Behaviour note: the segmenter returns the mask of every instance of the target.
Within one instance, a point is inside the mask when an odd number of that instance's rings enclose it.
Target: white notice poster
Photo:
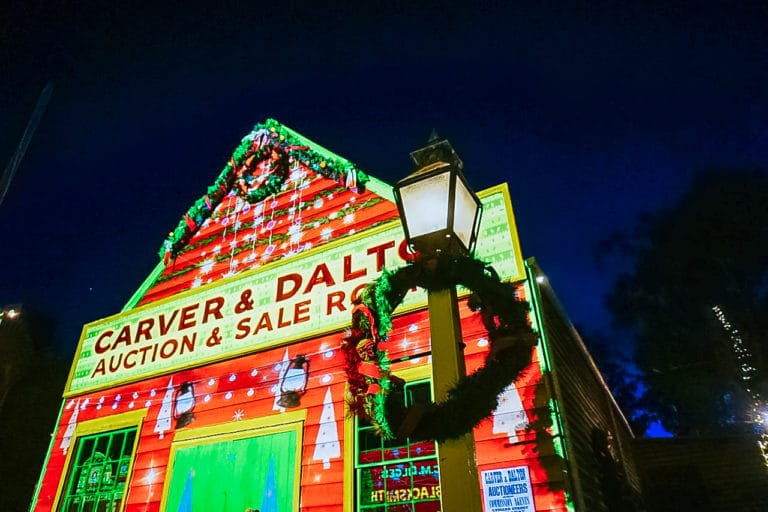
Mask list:
[[[514,467],[483,471],[481,475],[484,497],[484,512],[535,512],[528,467],[524,466]]]

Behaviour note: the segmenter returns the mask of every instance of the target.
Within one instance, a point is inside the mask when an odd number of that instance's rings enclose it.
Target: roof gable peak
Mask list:
[[[295,163],[300,163],[305,167],[354,191],[363,190],[371,178],[354,164],[304,137],[273,119],[268,119],[263,123],[257,124],[250,133],[243,138],[212,185],[208,187],[205,195],[197,200],[185,214],[160,248],[160,255],[165,264],[176,257],[206,220],[210,217],[218,205],[233,190],[241,199],[254,203],[276,194],[280,193]]]

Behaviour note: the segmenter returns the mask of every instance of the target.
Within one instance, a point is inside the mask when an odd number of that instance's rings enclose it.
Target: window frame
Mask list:
[[[127,495],[130,488],[132,475],[143,424],[147,413],[146,409],[142,409],[81,422],[77,424],[71,438],[70,447],[66,456],[52,508],[53,511],[60,512],[60,508],[64,503],[67,491],[73,478],[73,471],[77,462],[76,458],[79,451],[79,443],[85,438],[102,434],[106,435],[115,431],[135,428],[135,435],[128,461],[127,476],[123,486],[123,498],[119,508],[114,512],[122,512],[125,508]],[[75,407],[80,406],[75,401]],[[64,424],[59,426],[64,429]]]
[[[402,459],[383,460],[379,462],[359,463],[360,447],[359,433],[361,428],[366,428],[360,426],[357,418],[352,418],[350,432],[353,447],[351,451],[351,474],[353,482],[352,487],[352,500],[354,504],[355,510],[366,510],[374,508],[361,508],[361,484],[359,472],[367,468],[389,466],[400,463],[415,463],[434,460],[435,469],[439,462],[439,454],[437,444],[434,440],[435,450],[433,454],[417,457],[406,457]],[[398,376],[406,381],[405,386],[422,384],[427,383],[430,389],[430,395],[434,400],[434,383],[432,377],[431,364],[427,364],[416,367],[409,367],[393,370]],[[382,442],[382,450],[386,450],[386,442]],[[381,506],[387,509],[387,504],[382,502]],[[413,504],[419,501],[412,501]]]

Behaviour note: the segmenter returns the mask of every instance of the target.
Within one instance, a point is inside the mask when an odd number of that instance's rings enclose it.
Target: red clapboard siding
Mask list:
[[[343,449],[344,391],[343,356],[338,349],[342,334],[336,333],[307,341],[205,366],[89,394],[68,400],[56,436],[56,443],[47,469],[36,510],[49,510],[58,485],[64,458],[63,450],[58,448],[76,407],[78,411],[77,423],[147,407],[147,413],[141,429],[127,501],[129,510],[135,505],[158,507],[174,432],[174,425],[162,432],[155,432],[159,413],[170,380],[175,386],[187,381],[194,382],[196,395],[195,420],[188,428],[232,422],[236,411],[243,410],[243,419],[274,416],[279,417],[281,409],[275,407],[275,396],[271,388],[277,384],[285,350],[291,358],[301,352],[310,358],[310,375],[307,392],[300,405],[307,410],[302,450],[302,474],[313,476],[306,489],[307,495],[324,494],[314,488],[323,488],[323,483],[336,482],[340,489],[343,476],[343,463],[341,455],[330,460],[330,468],[324,469],[323,462],[312,459],[327,390],[331,390],[336,426],[341,454]],[[149,484],[152,474],[156,478]]]
[[[307,393],[301,399],[300,407],[306,409],[301,458],[301,510],[342,510],[344,464],[343,457],[345,440],[343,423],[345,416],[344,392],[345,386],[344,359],[339,349],[343,333],[338,332],[290,345],[149,379],[143,381],[68,399],[56,436],[54,449],[44,480],[36,510],[50,510],[62,470],[64,456],[59,447],[76,404],[80,422],[144,408],[148,410],[141,430],[125,510],[158,510],[166,477],[168,458],[174,434],[174,424],[161,432],[156,432],[159,412],[170,381],[176,386],[186,381],[194,382],[196,396],[195,421],[185,429],[228,423],[236,430],[236,412],[242,411],[242,419],[279,417],[281,413],[275,404],[274,387],[278,385],[281,365],[287,349],[289,359],[301,353],[310,359],[310,375]],[[561,462],[548,431],[519,430],[516,434],[519,442],[509,443],[508,433],[493,433],[493,418],[482,421],[475,430],[479,470],[525,465],[529,467],[538,510],[563,510],[562,472],[553,471]],[[428,350],[429,328],[426,311],[421,310],[396,317],[387,346],[395,356]],[[550,395],[534,353],[534,361],[517,381],[518,394],[530,421],[549,417],[548,403]],[[472,370],[482,364],[489,347],[481,341],[487,336],[477,315],[471,312],[463,300],[460,309],[465,337],[468,369]],[[313,457],[328,389],[331,394],[340,456],[328,459],[329,467]],[[398,364],[394,368],[405,368],[415,364],[412,359]],[[417,364],[427,364],[427,357],[422,357]]]
[[[372,226],[397,218],[397,210],[394,204],[369,191],[358,192],[342,187],[336,182],[303,167],[305,177],[300,187],[288,187],[280,193],[255,204],[250,204],[232,192],[220,202],[209,219],[205,220],[179,255],[169,263],[154,285],[145,293],[138,305],[145,304],[274,261],[366,229]],[[298,238],[291,240],[292,232]]]

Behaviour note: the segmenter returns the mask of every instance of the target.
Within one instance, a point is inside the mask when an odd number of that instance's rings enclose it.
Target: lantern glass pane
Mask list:
[[[450,172],[445,172],[424,179],[415,183],[404,186],[399,189],[405,217],[402,221],[407,223],[408,231],[412,238],[442,230],[447,228]]]
[[[454,231],[466,249],[469,249],[473,229],[478,207],[477,203],[474,199],[471,192],[461,179],[456,179],[456,188],[454,218]]]
[[[305,384],[305,373],[303,368],[296,369],[292,368],[286,372],[285,377],[283,383],[283,391],[298,391],[302,390]]]
[[[176,409],[177,413],[184,413],[192,409],[194,405],[194,397],[191,392],[189,392],[179,395],[176,404]]]

